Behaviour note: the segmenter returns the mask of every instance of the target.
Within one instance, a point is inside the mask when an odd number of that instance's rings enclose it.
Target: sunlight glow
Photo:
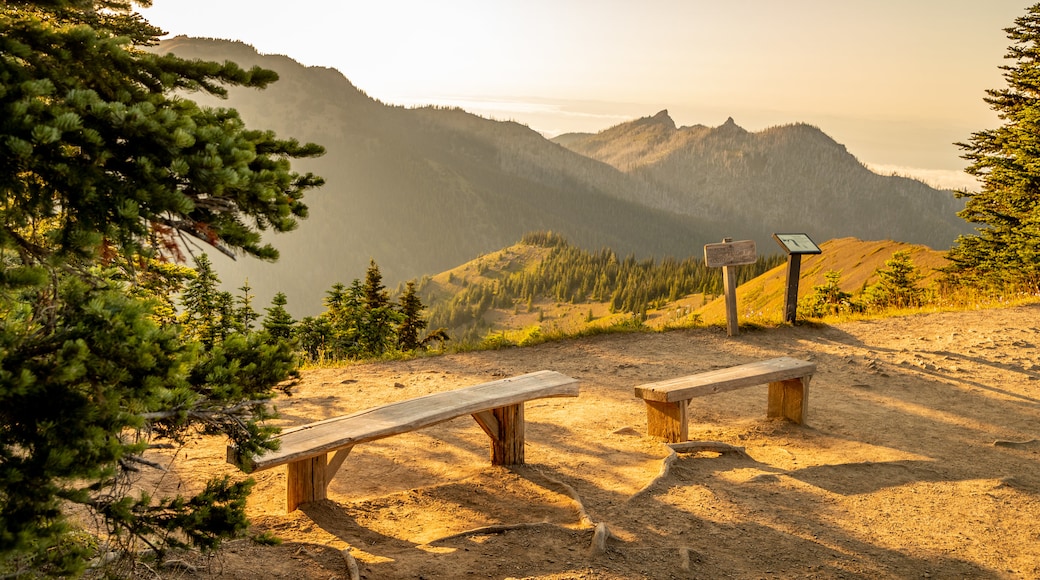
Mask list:
[[[704,2],[653,0],[642,2],[575,0],[563,3],[547,0],[485,2],[470,0],[376,2],[300,0],[291,4],[266,0],[156,0],[143,16],[170,33],[240,40],[267,54],[284,54],[304,64],[334,67],[368,94],[388,104],[459,106],[491,118],[516,120],[546,134],[598,130],[668,108],[679,125],[719,125],[731,116],[749,131],[797,121],[818,125],[862,160],[881,165],[959,171],[964,167],[952,143],[997,123],[982,99],[986,89],[1002,86],[999,68],[1009,42],[1003,31],[1026,8],[1021,0],[994,0],[982,3],[965,0],[880,0],[867,4],[820,0]],[[600,102],[599,111],[580,111],[571,104]],[[868,126],[880,119],[886,125],[884,134]]]

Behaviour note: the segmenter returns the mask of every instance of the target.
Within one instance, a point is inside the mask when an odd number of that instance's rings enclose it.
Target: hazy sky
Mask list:
[[[729,116],[748,131],[797,122],[815,124],[866,163],[882,171],[912,174],[941,186],[970,186],[954,142],[969,139],[971,132],[998,126],[999,120],[983,101],[985,90],[1005,86],[999,68],[1010,42],[1003,31],[1033,3],[1019,0],[639,0],[291,0],[154,0],[153,8],[143,11],[148,20],[172,34],[243,40],[263,53],[286,55],[304,64],[335,67],[364,92],[386,103],[456,105],[487,117],[520,121],[549,135],[570,131],[596,131],[667,108],[678,125],[721,125]]]

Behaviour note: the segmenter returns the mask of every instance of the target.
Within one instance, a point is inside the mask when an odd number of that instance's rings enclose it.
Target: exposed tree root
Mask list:
[[[645,494],[659,482],[667,476],[670,470],[670,466],[676,460],[678,456],[675,450],[669,447],[669,455],[663,459],[661,469],[658,475],[651,480],[648,484],[631,496],[626,500],[630,502]]]
[[[360,580],[360,570],[356,559],[352,555],[349,548],[341,550],[341,552],[346,564],[348,572],[348,576],[350,580]]]
[[[738,455],[745,458],[751,458],[746,452],[744,447],[740,447],[720,442],[712,441],[685,441],[687,442],[673,443],[667,445],[677,453],[694,453],[702,451],[716,452],[721,454],[730,453]]]
[[[658,475],[652,479],[649,483],[626,500],[632,501],[645,494],[669,474],[671,465],[675,462],[679,453],[693,453],[701,451],[710,451],[720,453],[733,453],[749,459],[744,447],[739,447],[720,442],[710,441],[689,441],[676,443],[665,444],[669,450],[669,455],[663,459],[661,469]]]
[[[1040,446],[1040,440],[1034,438],[1034,439],[1023,441],[995,440],[993,444],[994,446],[1011,448],[1024,448],[1036,446]]]
[[[592,557],[598,556],[606,553],[607,547],[607,541],[611,535],[606,525],[601,522],[595,526],[595,529],[589,552]]]
[[[535,529],[549,527],[554,527],[563,528],[563,526],[549,522],[532,522],[528,523],[504,524],[497,524],[475,528],[440,538],[427,543],[432,544],[468,537],[486,535],[501,534],[510,531],[526,529]]]
[[[582,527],[595,527],[596,523],[589,517],[585,508],[584,502],[573,487],[566,483],[548,475],[539,469],[535,469],[541,476],[550,482],[564,489],[571,498],[576,503],[576,509],[578,513],[579,523]]]
[[[689,572],[691,567],[690,556],[690,549],[681,546],[678,550],[679,554],[681,570]]]
[[[613,536],[604,522],[595,523],[589,516],[582,499],[575,489],[568,484],[546,474],[542,470],[534,469],[538,474],[551,483],[563,489],[575,504],[579,525],[584,529],[593,529],[593,536],[589,551],[590,556],[594,557],[604,554],[607,549],[607,540]],[[550,527],[568,529],[563,526],[549,522],[534,522],[532,523],[498,524],[481,527],[461,532],[440,538],[428,543],[433,544],[467,537],[496,534],[501,534],[509,531]]]

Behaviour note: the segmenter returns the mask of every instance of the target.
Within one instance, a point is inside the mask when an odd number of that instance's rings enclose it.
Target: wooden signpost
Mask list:
[[[788,254],[787,282],[785,290],[785,305],[784,320],[792,325],[796,319],[798,295],[798,284],[800,276],[800,263],[802,254],[819,254],[823,251],[804,233],[774,233],[773,238]]]
[[[736,266],[754,263],[757,260],[755,242],[751,240],[733,242],[731,238],[725,238],[722,243],[708,244],[704,245],[706,267],[723,267],[723,272],[727,318],[727,329],[729,337],[739,334],[736,301]]]

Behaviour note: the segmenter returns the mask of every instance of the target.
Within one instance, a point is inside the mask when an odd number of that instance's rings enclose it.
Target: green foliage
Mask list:
[[[901,250],[894,253],[884,266],[875,270],[876,282],[863,288],[858,296],[842,290],[840,286],[841,272],[832,270],[825,273],[825,284],[813,286],[813,292],[799,301],[798,307],[801,314],[811,318],[859,313],[869,310],[879,312],[891,309],[916,308],[928,303],[932,297],[929,291],[918,286],[923,276],[914,264],[909,251]]]
[[[522,244],[533,246],[538,246],[550,248],[569,245],[565,238],[559,234],[550,231],[546,232],[529,232],[524,234],[521,239]]]
[[[60,8],[41,3],[34,9],[6,7],[0,13],[0,53],[15,56],[0,61],[0,79],[5,87],[0,102],[0,186],[6,194],[5,222],[0,243],[15,243],[38,256],[49,251],[43,240],[31,238],[16,229],[46,216],[56,217],[45,241],[63,253],[78,253],[106,238],[117,247],[138,251],[160,245],[173,252],[179,233],[272,260],[278,254],[271,245],[261,245],[260,234],[263,230],[287,231],[296,227],[296,218],[307,215],[301,194],[321,182],[317,177],[289,172],[289,158],[321,154],[321,147],[278,139],[270,132],[247,130],[234,110],[201,108],[191,101],[170,96],[170,90],[201,90],[224,95],[223,84],[263,87],[275,79],[273,73],[257,69],[245,71],[231,63],[190,62],[144,52],[135,47],[154,43],[159,31],[121,13],[94,9],[94,2],[79,2]]]
[[[397,328],[404,320],[398,307],[390,302],[388,292],[382,282],[382,275],[373,259],[366,271],[365,283],[360,287],[363,297],[363,304],[361,308],[350,313],[354,320],[353,325],[356,332],[358,354],[357,358],[368,356],[380,356],[395,349],[397,340]],[[421,310],[421,302],[417,307]]]
[[[800,312],[806,316],[817,318],[830,315],[837,315],[861,310],[861,306],[852,300],[853,294],[841,290],[840,284],[841,271],[832,270],[825,273],[825,283],[821,285],[815,285],[811,294],[799,301],[798,308]]]
[[[408,282],[398,304],[393,303],[385,287],[377,264],[373,260],[368,267],[364,283],[356,278],[349,287],[341,283],[334,284],[326,294],[324,303],[326,310],[318,316],[305,318],[294,328],[294,334],[305,357],[312,362],[324,362],[373,358],[399,352],[411,352],[424,348],[432,342],[448,340],[445,331],[439,329],[420,339],[420,334],[429,324],[421,317],[424,307],[416,291],[414,282]]]
[[[211,551],[218,547],[222,538],[237,536],[247,529],[249,523],[244,514],[246,499],[254,482],[250,480],[234,482],[227,476],[208,481],[203,492],[191,498],[163,498],[157,500],[144,493],[137,497],[124,496],[112,501],[105,501],[96,507],[110,525],[109,532],[116,538],[127,536],[134,538],[163,538],[162,545],[152,547],[158,549],[197,547],[204,551]],[[170,530],[179,530],[179,535],[169,535]]]
[[[335,360],[341,349],[336,348],[333,335],[335,331],[329,316],[321,315],[315,317],[304,317],[293,330],[303,357],[308,361],[320,364]],[[343,358],[347,355],[342,355],[338,358]]]
[[[252,289],[247,279],[244,284],[238,290],[242,293],[236,298],[237,307],[234,316],[240,331],[249,332],[253,330],[254,324],[259,317],[259,315],[252,306],[252,302],[255,297],[252,293]]]
[[[63,501],[92,506],[98,487],[108,490],[124,461],[144,451],[144,444],[122,434],[144,427],[143,412],[161,408],[173,397],[190,397],[182,372],[192,356],[173,330],[161,328],[151,319],[146,303],[129,297],[122,286],[104,272],[95,271],[59,276],[58,283],[0,295],[0,465],[0,559],[17,558],[30,554],[37,565],[57,565],[57,572],[76,572],[78,562],[47,562],[52,547],[67,529],[63,519]]]
[[[231,307],[233,300],[229,293],[219,290],[219,279],[208,257],[204,253],[195,259],[195,273],[187,283],[181,297],[183,312],[178,320],[188,338],[199,341],[207,347],[212,347],[214,343],[224,339],[232,330],[235,325],[234,317],[235,313]]]
[[[285,307],[287,304],[287,298],[284,293],[278,292],[274,296],[270,307],[265,308],[266,315],[261,323],[264,330],[273,337],[277,339],[288,340],[292,338],[293,330],[295,322]]]
[[[178,315],[175,297],[183,290],[186,283],[196,277],[196,272],[188,266],[154,259],[143,261],[142,267],[137,269],[136,274],[128,279],[133,281],[130,290],[133,296],[143,300],[150,301],[152,305],[152,318],[161,325],[174,325],[177,321]]]
[[[414,351],[423,344],[419,337],[421,332],[426,328],[428,323],[422,317],[423,305],[417,293],[414,281],[408,281],[405,291],[400,298],[399,305],[401,316],[401,322],[397,330],[398,340],[398,348],[403,351]]]
[[[999,128],[974,132],[969,141],[957,145],[964,151],[963,158],[970,162],[966,172],[980,179],[982,187],[980,192],[958,192],[956,196],[968,199],[959,216],[979,226],[975,235],[961,237],[947,255],[952,263],[949,269],[951,283],[976,284],[997,289],[1022,290],[1032,293],[1040,292],[1040,174],[1036,170],[1040,155],[1040,3],[1027,9],[1026,15],[1016,19],[1013,27],[1005,29],[1013,43],[1006,56],[1014,63],[1001,67],[1008,88],[988,90],[985,100],[1004,122]]]
[[[189,237],[224,251],[274,259],[278,253],[260,239],[263,231],[290,231],[306,213],[302,194],[322,181],[290,170],[291,159],[321,154],[321,147],[276,138],[273,133],[246,129],[234,110],[203,107],[171,93],[199,91],[222,97],[228,85],[262,88],[277,78],[271,71],[150,54],[140,48],[156,42],[159,32],[130,11],[129,1],[53,1],[0,3],[0,276],[0,569],[11,576],[32,572],[68,576],[82,571],[87,544],[67,541],[69,509],[91,515],[130,550],[140,541],[161,551],[170,546],[193,545],[207,550],[245,529],[244,504],[251,483],[216,479],[194,498],[128,497],[130,477],[151,463],[142,456],[154,437],[180,441],[193,430],[227,436],[247,454],[270,448],[272,429],[264,426],[272,387],[295,372],[291,346],[264,333],[252,333],[248,291],[237,309],[232,295],[217,291],[216,278],[203,255],[194,274],[165,261],[179,259]],[[183,329],[178,327],[172,294],[183,289]]]
[[[920,307],[926,300],[926,291],[917,285],[922,276],[912,260],[908,251],[902,250],[894,253],[891,259],[885,262],[886,267],[877,269],[875,273],[878,277],[878,281],[864,289],[861,300],[865,306],[875,309]]]
[[[282,544],[282,539],[270,531],[265,531],[256,535],[252,538],[255,543],[266,546],[274,546]]]

